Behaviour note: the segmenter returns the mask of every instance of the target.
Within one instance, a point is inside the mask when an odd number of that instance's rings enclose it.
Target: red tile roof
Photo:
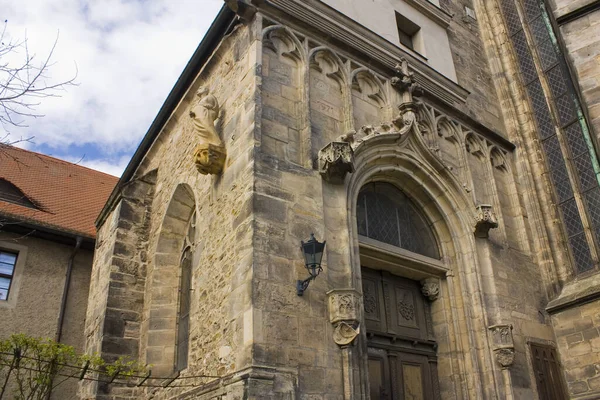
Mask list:
[[[3,145],[0,149],[0,178],[7,180],[21,190],[40,209],[38,210],[0,200],[0,215],[23,222],[94,239],[97,231],[94,223],[119,178],[107,174],[38,153]]]

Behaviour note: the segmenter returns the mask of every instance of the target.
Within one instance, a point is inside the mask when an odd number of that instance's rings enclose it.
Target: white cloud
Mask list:
[[[113,166],[120,165],[123,153],[131,154],[145,133],[181,72],[223,3],[218,0],[27,0],[25,5],[22,0],[0,0],[0,18],[8,21],[8,31],[14,38],[27,36],[30,50],[45,57],[59,32],[59,39],[53,59],[55,63],[50,70],[51,82],[69,79],[77,72],[78,87],[70,87],[60,98],[45,98],[37,110],[45,117],[25,121],[30,127],[12,130],[13,138],[35,136],[35,145],[50,149],[57,155],[66,158],[60,150],[78,145],[98,148],[98,154],[88,154],[91,158],[86,164],[117,173]],[[72,158],[79,158],[80,154],[73,154]]]
[[[88,160],[84,157],[83,159],[78,159],[70,157],[65,158],[65,160],[82,166],[103,172],[117,177],[121,176],[130,159],[130,156],[124,156],[114,159],[96,159]]]

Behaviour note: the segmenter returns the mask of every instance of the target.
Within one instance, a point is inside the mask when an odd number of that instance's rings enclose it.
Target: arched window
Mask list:
[[[180,264],[179,304],[178,310],[177,325],[176,365],[176,370],[180,371],[188,367],[189,340],[191,295],[193,248],[195,241],[195,219],[196,215],[194,211],[188,223],[187,234],[184,241]]]
[[[430,227],[410,199],[401,191],[391,184],[382,182],[366,184],[359,193],[357,204],[357,215],[358,233],[363,236],[399,247],[415,253],[438,259],[440,258],[438,247]]]

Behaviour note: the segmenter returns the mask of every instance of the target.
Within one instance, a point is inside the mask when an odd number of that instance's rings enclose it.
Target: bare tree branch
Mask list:
[[[59,97],[70,86],[76,86],[77,67],[75,64],[75,73],[73,77],[67,80],[58,82],[51,82],[48,73],[54,64],[52,60],[59,38],[58,34],[47,56],[40,59],[29,51],[27,36],[23,39],[12,39],[7,33],[7,21],[4,21],[4,26],[0,35],[0,124],[8,134],[10,127],[26,127],[26,119],[44,117],[37,110],[42,98]],[[23,139],[8,143],[7,135],[0,143],[13,145]]]

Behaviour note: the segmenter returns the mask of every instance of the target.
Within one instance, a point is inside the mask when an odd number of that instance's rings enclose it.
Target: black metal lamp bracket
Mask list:
[[[297,295],[299,296],[303,296],[304,291],[307,289],[311,280],[315,279],[316,276],[314,276],[310,275],[307,279],[303,280],[298,280],[297,283]]]

